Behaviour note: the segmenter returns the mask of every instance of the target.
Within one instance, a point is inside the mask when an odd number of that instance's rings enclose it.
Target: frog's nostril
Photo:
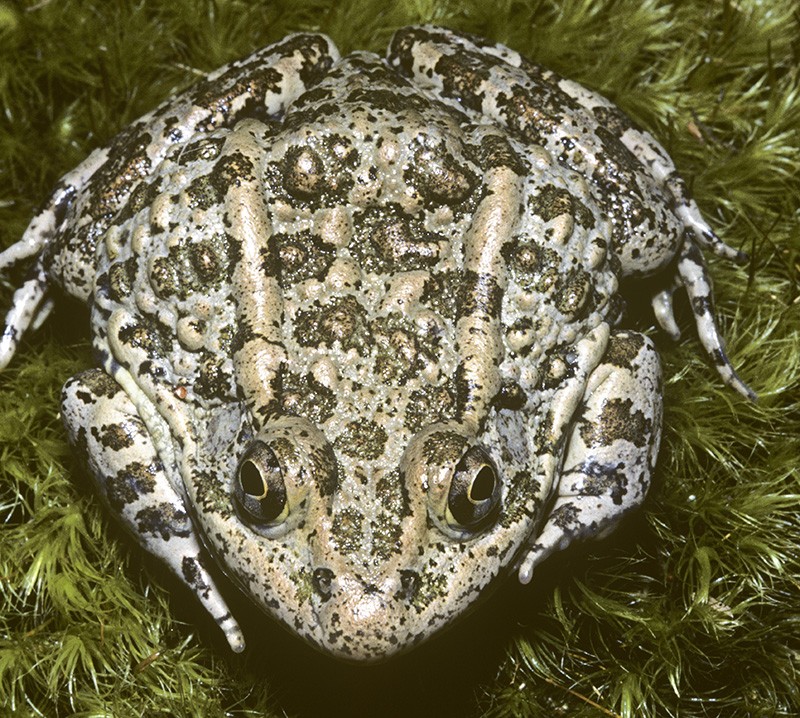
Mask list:
[[[399,597],[408,600],[412,600],[416,594],[419,587],[419,575],[416,571],[410,570],[400,570],[400,586]]]
[[[333,572],[329,569],[323,568],[314,569],[312,581],[314,589],[323,601],[327,601],[331,595],[331,588],[334,577]]]

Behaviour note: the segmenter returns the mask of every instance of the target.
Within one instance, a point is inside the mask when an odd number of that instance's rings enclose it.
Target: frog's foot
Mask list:
[[[681,333],[674,315],[673,295],[676,290],[683,286],[678,275],[673,277],[669,286],[655,294],[651,300],[651,304],[654,315],[659,325],[670,337],[674,341],[679,341]]]
[[[49,283],[42,254],[46,245],[55,232],[59,214],[62,214],[72,195],[61,184],[42,211],[33,218],[20,240],[0,253],[0,275],[14,266],[36,258],[30,269],[28,279],[15,292],[11,307],[6,316],[3,333],[0,339],[0,371],[6,367],[13,357],[21,338],[28,329],[36,330],[47,317],[52,309],[52,301],[47,297]]]
[[[181,497],[170,482],[148,432],[134,405],[117,383],[102,370],[94,369],[75,376],[66,383],[62,396],[62,412],[72,443],[86,461],[101,493],[125,527],[147,551],[161,559],[197,596],[205,608],[221,628],[233,651],[241,652],[245,646],[243,635],[212,578],[203,565],[204,550]]]
[[[3,332],[0,338],[0,372],[6,367],[13,357],[24,333],[30,328],[36,330],[48,316],[52,308],[52,301],[47,297],[48,283],[46,275],[41,266],[36,266],[28,279],[15,291],[11,307],[6,315]],[[7,252],[13,250],[17,245],[13,245]],[[0,254],[0,264],[5,257]]]
[[[681,285],[685,287],[695,319],[700,342],[716,367],[718,372],[726,383],[751,401],[756,399],[757,395],[737,374],[725,353],[724,342],[718,330],[714,316],[713,293],[702,252],[687,235],[680,251],[677,266],[677,276]],[[674,283],[672,287],[662,291],[653,298],[653,308],[660,325],[674,337],[677,330],[677,326],[672,311],[671,295],[678,283]]]
[[[747,254],[724,243],[715,233],[703,217],[698,206],[692,198],[684,180],[678,173],[672,161],[661,146],[648,132],[638,129],[623,116],[619,124],[620,140],[649,170],[654,179],[663,185],[672,197],[673,211],[685,228],[691,231],[700,246],[723,258],[729,259],[741,264],[747,261]],[[597,104],[608,101],[595,96],[592,101]]]
[[[678,251],[677,273],[670,285],[655,295],[652,300],[653,311],[660,326],[676,341],[681,334],[674,317],[672,299],[675,290],[682,285],[687,290],[701,343],[726,383],[751,401],[757,396],[737,375],[725,354],[723,341],[714,320],[712,288],[700,247],[721,257],[741,264],[747,261],[747,255],[723,242],[703,218],[696,203],[691,197],[684,181],[677,173],[672,162],[657,142],[647,133],[628,125],[620,139],[649,170],[655,180],[663,185],[672,197],[672,211],[683,226],[683,240]]]
[[[673,167],[673,172],[663,180],[674,199],[674,212],[681,220],[686,228],[692,231],[700,246],[721,257],[732,260],[737,263],[744,264],[749,259],[747,254],[724,243],[715,233],[702,216],[698,206],[690,196],[684,180],[675,172]]]
[[[554,502],[546,522],[519,563],[519,578],[522,583],[530,582],[534,567],[551,554],[578,540],[605,537],[626,513],[641,504],[647,491],[658,451],[662,416],[660,363],[651,339],[634,332],[617,332],[612,335],[602,361],[589,375],[580,412],[572,426]]]

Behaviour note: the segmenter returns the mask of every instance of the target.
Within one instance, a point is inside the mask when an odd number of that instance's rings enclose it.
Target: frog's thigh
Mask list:
[[[76,375],[67,382],[62,393],[62,414],[72,443],[86,461],[101,493],[121,522],[146,550],[161,559],[196,595],[221,628],[234,651],[244,650],[244,640],[240,630],[211,577],[203,566],[203,549],[181,497],[171,484],[145,426],[132,402],[117,383],[102,370],[95,369]]]
[[[576,540],[604,537],[627,512],[641,504],[648,489],[659,446],[662,412],[660,363],[652,342],[646,336],[633,332],[618,332],[612,334],[602,361],[589,376],[581,407],[571,429],[556,496],[546,522],[521,565],[520,581],[529,582],[534,566],[550,554]]]

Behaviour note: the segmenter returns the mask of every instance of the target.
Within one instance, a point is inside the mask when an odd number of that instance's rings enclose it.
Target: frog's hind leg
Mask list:
[[[724,243],[705,220],[670,158],[653,136],[637,127],[621,111],[600,95],[591,92],[568,80],[560,79],[559,86],[587,109],[597,114],[599,109],[614,121],[608,123],[609,129],[643,166],[670,197],[674,224],[682,237],[677,252],[676,274],[669,286],[655,295],[652,300],[653,310],[659,325],[676,341],[680,334],[673,312],[672,297],[675,290],[682,286],[686,289],[694,315],[700,341],[725,383],[749,399],[754,400],[757,396],[738,376],[729,361],[714,316],[712,287],[700,246],[721,257],[741,264],[747,260],[746,254]],[[632,252],[640,253],[637,246],[622,248],[620,255],[623,273],[633,274]],[[653,269],[671,256],[671,242],[663,247],[660,259],[653,262]]]
[[[690,230],[699,245],[719,256],[740,263],[747,261],[747,254],[724,243],[716,234],[705,219],[670,157],[653,135],[637,126],[628,116],[603,96],[586,88],[571,80],[560,77],[550,71],[543,71],[549,82],[568,95],[601,122],[604,130],[617,138],[648,171],[657,184],[663,187],[671,198],[672,210],[685,228]]]
[[[672,311],[672,294],[679,286],[685,287],[691,303],[701,343],[726,383],[749,399],[754,400],[757,396],[737,375],[725,354],[723,341],[716,325],[713,310],[713,294],[702,253],[698,246],[726,259],[742,264],[748,260],[746,254],[726,244],[717,236],[704,218],[668,154],[651,134],[639,128],[620,110],[605,98],[569,80],[547,73],[549,80],[598,118],[605,117],[604,129],[615,135],[665,191],[671,200],[671,210],[683,230],[683,240],[678,250],[677,273],[670,286],[654,296],[652,302],[654,313],[660,326],[676,341],[680,333]],[[623,254],[623,272],[630,271],[625,265],[626,258],[630,261],[630,249]]]
[[[530,581],[534,567],[551,554],[577,540],[605,537],[624,515],[641,504],[649,486],[659,447],[662,411],[660,362],[650,339],[636,332],[617,332],[612,334],[602,361],[589,375],[581,407],[571,429],[554,500],[546,522],[519,563],[519,579],[523,584]]]
[[[102,370],[94,369],[75,376],[66,383],[62,396],[62,413],[72,443],[88,464],[100,492],[124,526],[148,552],[158,557],[192,590],[222,630],[232,649],[237,653],[244,649],[244,639],[214,581],[203,565],[205,552],[181,497],[169,480],[148,432],[134,405],[117,383]]]
[[[747,254],[728,245],[719,238],[702,216],[696,202],[690,197],[683,179],[673,170],[672,174],[663,180],[673,196],[675,214],[679,217],[686,227],[692,230],[698,243],[704,248],[723,258],[732,260],[738,264],[745,264],[749,258]]]

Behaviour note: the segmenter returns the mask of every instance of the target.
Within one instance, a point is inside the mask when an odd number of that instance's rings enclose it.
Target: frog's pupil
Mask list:
[[[262,499],[266,496],[267,490],[267,486],[263,479],[259,470],[252,461],[246,461],[241,465],[240,476],[240,482],[242,490],[247,494],[256,498]]]
[[[490,466],[483,466],[477,474],[470,488],[469,495],[470,500],[477,503],[491,498],[495,487],[495,477],[494,472]]]

